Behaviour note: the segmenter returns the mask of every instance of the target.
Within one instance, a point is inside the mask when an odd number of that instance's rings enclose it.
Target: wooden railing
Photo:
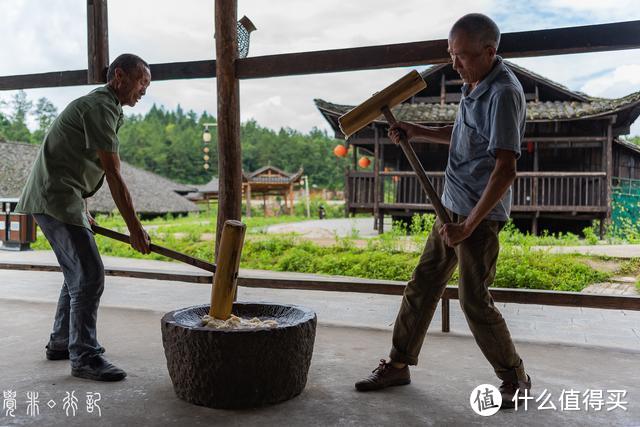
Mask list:
[[[519,172],[513,187],[513,210],[529,211],[543,210],[547,211],[560,210],[581,211],[585,212],[606,210],[606,193],[607,177],[605,172]]]
[[[607,207],[606,191],[607,177],[605,172],[519,172],[513,186],[513,199],[512,210],[521,212],[534,211],[546,211],[597,212],[606,211]],[[431,205],[414,172],[406,171],[380,172],[379,206],[383,209],[406,208],[418,210],[429,210]],[[347,174],[348,196],[348,208],[373,209],[375,202],[375,178],[372,172],[351,172]],[[426,172],[437,192],[442,193],[444,182],[444,172]]]
[[[290,289],[392,295],[403,295],[406,283],[399,281],[369,279],[353,277],[278,272],[255,270],[245,270],[240,272],[238,279],[238,286],[255,288]],[[490,293],[495,302],[513,303],[623,310],[640,310],[640,297],[630,296],[592,294],[573,292],[504,288],[492,288]],[[110,276],[137,278],[196,283],[211,286],[213,276],[210,272],[158,270],[124,267],[117,268],[105,267],[105,275]],[[61,272],[60,267],[55,263],[0,262],[0,269],[34,271]],[[441,297],[442,332],[450,332],[450,309],[449,304],[451,299],[459,299],[458,288],[454,286],[447,286]]]

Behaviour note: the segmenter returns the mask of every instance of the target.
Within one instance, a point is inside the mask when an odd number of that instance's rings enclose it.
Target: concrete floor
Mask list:
[[[5,332],[0,339],[0,382],[3,390],[18,391],[16,419],[0,412],[0,425],[38,425],[57,426],[80,425],[129,425],[275,425],[298,426],[331,425],[528,425],[552,426],[561,425],[640,425],[640,386],[638,379],[640,361],[638,353],[570,346],[518,343],[518,347],[533,379],[535,396],[547,388],[558,408],[561,390],[627,389],[628,411],[593,412],[543,411],[530,408],[528,412],[502,411],[486,419],[477,415],[470,409],[469,396],[473,388],[483,383],[497,384],[490,367],[470,337],[435,335],[427,338],[420,365],[412,371],[413,385],[366,394],[354,391],[353,382],[366,375],[387,352],[390,340],[390,331],[347,327],[319,326],[306,390],[299,396],[282,404],[249,410],[237,411],[216,410],[192,405],[175,398],[167,372],[159,328],[162,312],[148,310],[101,307],[99,319],[99,340],[106,348],[108,358],[130,374],[125,381],[117,383],[98,383],[72,378],[66,361],[53,362],[44,360],[43,347],[49,330],[54,307],[52,303],[0,299],[0,321]],[[101,418],[86,412],[84,397],[87,392],[101,392]],[[78,412],[75,417],[67,417],[62,405],[65,394],[74,390],[79,398]],[[39,392],[40,414],[35,417],[26,416],[26,395],[28,391]],[[52,399],[59,404],[50,410],[45,403]]]
[[[128,378],[122,383],[97,383],[70,377],[68,363],[45,361],[44,351],[62,278],[59,273],[0,270],[0,389],[18,392],[15,419],[0,411],[0,425],[94,425],[132,426],[197,425],[287,426],[344,425],[388,426],[439,425],[628,425],[640,426],[640,312],[506,304],[499,305],[533,380],[533,395],[539,397],[546,388],[558,410],[538,410],[534,401],[528,411],[502,411],[486,419],[475,414],[468,403],[471,390],[482,383],[498,384],[493,372],[473,341],[458,304],[451,304],[451,334],[440,334],[439,311],[434,318],[418,367],[412,369],[413,384],[366,395],[355,391],[352,383],[368,374],[388,352],[391,338],[391,329],[400,300],[398,296],[266,289],[239,289],[240,301],[269,301],[306,305],[317,311],[319,323],[315,349],[306,390],[298,397],[278,405],[243,411],[215,410],[192,405],[175,398],[167,371],[160,335],[160,318],[165,311],[208,302],[211,288],[207,285],[107,277],[99,318],[99,338],[110,360],[128,372]],[[588,389],[603,390],[626,389],[627,410],[599,411],[560,411],[560,392],[571,389],[584,392]],[[125,265],[177,270],[188,267],[178,264],[105,257],[105,265]],[[85,393],[100,392],[102,417],[86,413]],[[63,407],[64,393],[74,391],[80,402],[76,417],[67,417]],[[40,415],[28,417],[26,392],[38,392]],[[21,253],[25,261],[31,257],[46,258],[46,253]],[[51,398],[58,404],[52,410],[45,405]]]

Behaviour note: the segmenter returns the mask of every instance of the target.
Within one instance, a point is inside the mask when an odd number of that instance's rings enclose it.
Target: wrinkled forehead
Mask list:
[[[470,34],[463,30],[456,30],[449,33],[448,41],[448,45],[449,51],[455,50],[456,51],[465,50],[463,51],[473,50],[477,48],[480,43],[480,39],[479,36]]]
[[[138,80],[150,81],[151,79],[151,75],[149,67],[141,63],[140,63],[134,68],[133,68],[129,74],[129,77],[133,79]]]

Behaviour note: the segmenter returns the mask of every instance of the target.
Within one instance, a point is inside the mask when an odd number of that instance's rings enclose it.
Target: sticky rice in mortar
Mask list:
[[[202,319],[202,325],[205,326],[218,329],[240,329],[263,328],[274,328],[278,326],[277,321],[272,319],[262,320],[256,317],[249,319],[245,319],[231,314],[230,318],[226,320],[218,319],[208,315],[204,315]]]

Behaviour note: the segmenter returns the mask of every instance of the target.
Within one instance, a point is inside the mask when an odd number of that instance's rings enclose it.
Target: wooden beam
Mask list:
[[[153,81],[184,79],[209,78],[216,77],[216,60],[201,60],[199,61],[180,62],[166,63],[150,64],[150,69]]]
[[[294,75],[337,72],[445,63],[450,62],[446,39],[430,41],[341,49],[274,55],[246,58],[237,62],[238,78],[259,78]],[[499,54],[506,58],[543,56],[630,49],[640,48],[640,20],[616,23],[509,33],[502,34]]]
[[[309,52],[280,54],[240,59],[236,61],[236,77],[240,79],[275,77],[279,76],[365,70],[443,63],[449,62],[446,39],[428,41]],[[623,22],[543,30],[508,33],[503,34],[499,54],[506,58],[558,55],[576,53],[597,52],[640,48],[640,21]],[[0,90],[5,90],[82,85],[86,83],[86,70],[0,77]],[[151,65],[153,81],[177,79],[208,78],[215,77],[215,61],[207,60],[155,64]],[[85,72],[85,82],[77,82],[73,77]],[[57,75],[58,79],[52,79],[50,75]]]
[[[79,86],[88,84],[87,70],[72,70],[74,71],[53,72],[34,74],[17,75],[11,76],[0,77],[0,90],[12,90],[51,87]]]
[[[240,117],[239,82],[236,77],[234,65],[237,55],[237,0],[217,0],[215,4],[215,26],[217,100],[217,119],[219,171],[219,207],[217,219],[216,242],[216,260],[219,254],[218,250],[224,223],[228,220],[241,220],[242,184],[242,172],[240,138]]]
[[[106,83],[106,74],[109,62],[108,25],[107,0],[87,0],[87,10],[88,62],[87,83],[91,84]]]

